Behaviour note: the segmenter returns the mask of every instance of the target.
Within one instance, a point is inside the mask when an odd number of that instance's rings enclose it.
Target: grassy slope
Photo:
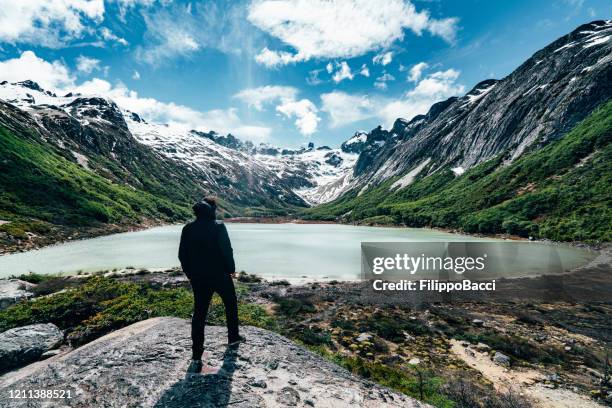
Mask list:
[[[15,221],[0,228],[14,235],[22,234],[27,230],[38,232],[36,228],[44,228],[45,222],[75,227],[88,226],[104,223],[137,222],[145,218],[151,218],[172,221],[189,217],[189,209],[184,205],[178,205],[173,201],[161,195],[156,195],[125,185],[115,184],[93,173],[66,159],[52,146],[33,137],[18,137],[6,129],[0,128],[0,219]],[[188,202],[186,196],[182,203]]]
[[[458,178],[447,168],[429,177],[419,179],[406,188],[390,192],[389,187],[398,177],[389,180],[359,196],[353,191],[336,201],[305,211],[305,217],[312,219],[333,219],[351,211],[345,218],[350,221],[404,224],[417,227],[429,226],[458,228],[470,233],[506,233],[565,241],[612,241],[612,195],[610,191],[612,184],[612,103],[608,101],[561,139],[539,150],[527,153],[508,166],[501,166],[503,160],[501,156],[476,166]]]

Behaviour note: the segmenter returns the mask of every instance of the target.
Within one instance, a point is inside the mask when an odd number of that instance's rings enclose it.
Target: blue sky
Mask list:
[[[61,92],[72,90],[103,94],[152,121],[172,123],[183,127],[232,133],[245,139],[295,147],[310,141],[336,146],[358,130],[369,130],[380,124],[388,128],[397,117],[409,118],[428,109],[436,101],[464,93],[483,79],[504,77],[538,49],[587,21],[612,17],[612,2],[601,0],[505,1],[467,0],[461,1],[349,0],[339,1],[305,0],[271,2],[267,0],[197,2],[161,0],[68,0],[61,2],[0,0],[0,80],[35,79],[45,87]]]

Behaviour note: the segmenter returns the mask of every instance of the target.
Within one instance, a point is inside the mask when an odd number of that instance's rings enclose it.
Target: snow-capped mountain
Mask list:
[[[330,201],[340,196],[345,190],[352,178],[352,174],[358,155],[341,149],[332,149],[326,146],[316,148],[312,145],[307,149],[276,154],[270,154],[270,150],[259,149],[255,156],[257,160],[265,164],[267,168],[275,171],[278,176],[290,185],[294,192],[311,204],[318,204]]]
[[[26,111],[45,129],[78,143],[105,151],[112,158],[117,158],[118,145],[116,141],[106,136],[103,143],[93,135],[108,135],[118,130],[128,140],[150,147],[156,153],[181,165],[200,184],[208,191],[215,192],[236,204],[246,206],[258,205],[273,208],[275,202],[290,205],[304,206],[332,200],[341,194],[352,176],[352,170],[358,156],[355,152],[325,147],[316,148],[312,145],[298,150],[283,149],[264,144],[257,146],[248,141],[244,142],[231,135],[222,136],[214,132],[201,132],[174,125],[151,123],[144,120],[135,112],[120,109],[112,100],[97,96],[89,96],[71,93],[59,95],[43,89],[33,81],[10,83],[5,81],[0,84],[0,98]],[[79,152],[78,147],[72,150],[74,158],[85,168],[88,162],[87,152]]]
[[[355,190],[361,194],[371,186],[376,186],[390,177],[402,177],[391,189],[403,188],[418,176],[425,177],[442,169],[451,169],[457,176],[469,169],[504,152],[507,164],[526,152],[540,147],[561,137],[598,106],[612,97],[612,20],[588,23],[560,38],[536,53],[508,76],[500,80],[489,79],[481,82],[463,97],[453,97],[433,105],[426,115],[418,115],[410,120],[398,119],[390,130],[377,128],[365,135],[359,135],[361,155],[355,165],[353,177],[347,190]]]

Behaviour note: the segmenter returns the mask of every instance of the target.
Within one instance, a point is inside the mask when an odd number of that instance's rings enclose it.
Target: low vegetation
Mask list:
[[[126,185],[114,183],[92,172],[86,170],[68,159],[52,146],[33,138],[18,137],[6,128],[0,127],[0,155],[3,159],[0,164],[0,219],[12,222],[0,225],[0,230],[17,239],[25,239],[28,233],[45,234],[55,225],[78,227],[96,226],[105,223],[121,223],[138,222],[144,219],[158,219],[170,222],[188,217],[190,213],[185,195],[182,201],[154,194]]]
[[[53,281],[58,289],[64,282],[71,282],[69,287],[66,283],[63,291],[21,302],[0,311],[0,332],[16,327],[36,323],[53,323],[66,332],[69,342],[74,345],[80,345],[110,332],[138,321],[160,316],[172,316],[186,318],[191,316],[193,304],[193,294],[187,287],[174,287],[166,288],[144,283],[123,282],[116,279],[98,276],[85,278],[79,283],[77,279],[66,280],[60,277],[43,281],[48,287]],[[239,302],[239,316],[242,323],[270,329],[274,327],[274,322],[262,306]],[[214,324],[224,324],[225,316],[221,300],[215,295],[209,311],[208,321]]]
[[[359,222],[373,224],[400,224],[412,227],[432,227],[460,229],[469,233],[496,234],[510,234],[524,237],[545,238],[562,241],[607,242],[612,241],[612,211],[609,188],[612,182],[612,102],[607,102],[563,137],[538,150],[528,152],[510,165],[504,165],[506,158],[503,154],[456,177],[449,168],[439,171],[428,177],[422,177],[406,188],[390,191],[395,177],[359,195],[355,192],[351,192],[337,200],[305,211],[305,218],[316,220],[330,220],[341,219],[347,222]]]

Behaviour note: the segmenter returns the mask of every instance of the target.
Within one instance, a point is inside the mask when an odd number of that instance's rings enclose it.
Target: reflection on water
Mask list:
[[[359,278],[361,265],[360,242],[477,241],[481,239],[426,229],[365,227],[329,224],[255,224],[235,223],[228,226],[235,253],[237,269],[269,278],[302,278],[319,279],[324,278],[346,280]],[[75,273],[79,271],[89,272],[130,266],[138,268],[165,268],[179,265],[177,255],[181,226],[164,226],[141,231],[119,234],[59,245],[28,252],[0,257],[0,278],[29,272],[46,273]],[[581,265],[593,257],[593,253],[578,248],[532,243],[540,251],[530,251],[530,257],[515,257],[517,271],[528,269],[523,267],[528,263],[549,262],[549,256],[558,256],[565,268]]]

